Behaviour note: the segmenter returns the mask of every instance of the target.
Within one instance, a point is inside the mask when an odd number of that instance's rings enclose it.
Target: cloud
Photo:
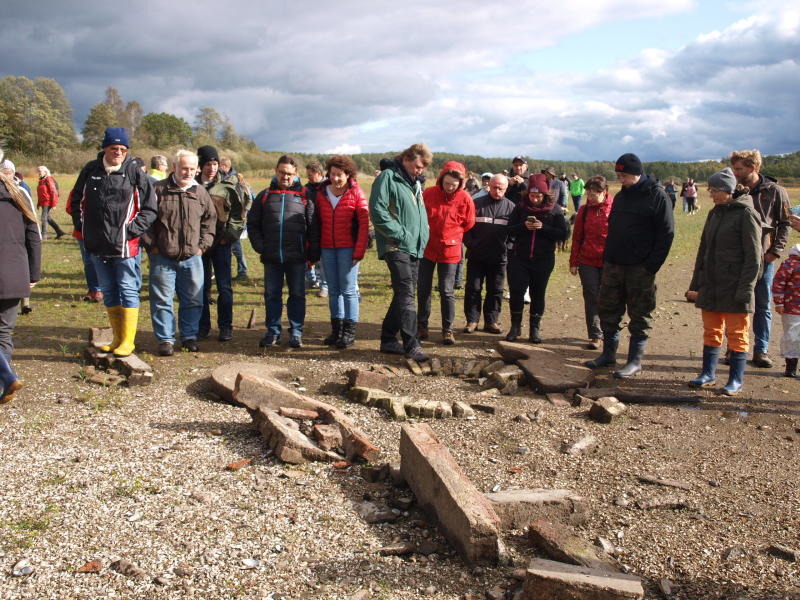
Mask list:
[[[423,139],[435,150],[499,156],[520,154],[557,159],[606,159],[634,149],[648,159],[690,159],[727,154],[731,147],[761,147],[766,153],[797,150],[800,37],[797,12],[776,4],[727,28],[705,33],[681,49],[639,48],[631,57],[590,76],[565,72],[557,78],[536,68],[536,51],[580,43],[580,33],[619,22],[621,14],[631,22],[685,12],[694,7],[691,0],[596,1],[562,0],[557,5],[525,0],[506,6],[472,0],[452,4],[413,0],[390,6],[362,0],[334,3],[265,3],[263,7],[237,0],[224,3],[196,0],[189,11],[182,3],[140,2],[136,14],[113,3],[10,0],[6,3],[0,53],[15,60],[4,62],[2,74],[54,77],[63,85],[73,104],[78,125],[109,85],[118,88],[125,99],[139,101],[147,112],[171,112],[192,122],[198,107],[213,106],[230,117],[239,132],[255,139],[265,150],[371,152],[396,150]]]

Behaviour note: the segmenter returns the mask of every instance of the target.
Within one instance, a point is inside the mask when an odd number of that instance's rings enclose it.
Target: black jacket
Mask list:
[[[634,186],[623,189],[615,195],[614,201],[609,217],[609,226],[604,255],[604,261],[612,264],[625,265],[642,265],[651,273],[656,274],[668,255],[674,236],[674,225],[671,202],[663,189],[653,178],[644,175]]]
[[[518,204],[511,215],[509,222],[509,235],[513,240],[509,254],[509,260],[530,260],[554,255],[557,242],[567,240],[569,230],[563,209],[556,204],[552,210],[544,215],[537,213],[537,217],[542,223],[542,228],[535,230],[528,230],[525,226],[525,222],[528,216],[535,214],[528,210],[526,204]]]
[[[475,226],[464,234],[463,241],[467,248],[466,259],[473,259],[490,264],[498,264],[505,263],[507,258],[508,225],[511,214],[514,209],[514,204],[506,198],[496,200],[487,193],[483,192],[478,194],[473,200],[475,204],[476,222]]]
[[[30,284],[40,280],[41,240],[37,223],[26,220],[13,201],[5,185],[0,182],[0,299],[15,299],[30,297]]]
[[[86,250],[98,256],[128,258],[138,255],[139,238],[151,227],[157,216],[157,203],[155,193],[146,174],[140,170],[128,154],[118,171],[108,174],[103,165],[103,152],[96,159],[87,163],[81,171],[73,188],[72,215],[74,227],[82,233]]]
[[[261,263],[317,262],[320,257],[320,237],[319,226],[314,203],[306,198],[303,187],[298,181],[288,189],[279,189],[275,181],[267,188],[258,194],[248,215],[247,226],[249,237],[254,250],[261,255]]]

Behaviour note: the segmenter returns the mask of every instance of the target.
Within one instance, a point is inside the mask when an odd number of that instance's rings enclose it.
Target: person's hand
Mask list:
[[[570,266],[569,268],[569,272],[573,275],[577,275],[578,273],[578,267],[576,266]]]
[[[360,259],[353,259],[352,262],[352,266],[356,266],[360,261]]]
[[[536,228],[535,226],[537,222],[527,221],[527,219],[524,223],[525,227],[529,230],[531,231],[535,229]]]
[[[699,292],[690,290],[685,293],[685,297],[688,302],[696,302],[696,301],[698,297],[698,293]]]
[[[778,314],[782,314],[784,313],[784,309],[783,305],[775,305],[775,310]]]
[[[195,255],[198,256],[202,256],[203,252],[201,249],[198,249],[198,250]]]
[[[800,216],[795,215],[790,213],[789,218],[790,226],[797,231],[800,231]]]
[[[771,252],[767,252],[764,256],[764,262],[766,263],[770,263],[774,261],[779,258],[779,257]]]

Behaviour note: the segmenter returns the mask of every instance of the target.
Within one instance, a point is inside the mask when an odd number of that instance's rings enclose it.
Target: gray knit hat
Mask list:
[[[726,168],[710,176],[708,182],[708,187],[712,189],[712,187],[729,194],[733,194],[737,184],[735,176],[733,172],[730,168]]]

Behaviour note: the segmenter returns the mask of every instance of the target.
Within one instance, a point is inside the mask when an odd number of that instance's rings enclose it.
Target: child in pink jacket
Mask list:
[[[774,277],[772,287],[773,298],[776,312],[780,313],[783,329],[783,336],[781,340],[781,350],[786,362],[785,377],[795,377],[800,356],[800,243],[791,248],[787,258],[783,262]]]

